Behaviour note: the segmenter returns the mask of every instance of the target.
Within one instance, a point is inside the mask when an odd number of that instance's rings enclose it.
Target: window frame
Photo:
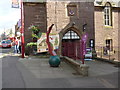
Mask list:
[[[76,32],[72,30],[68,30],[64,35],[62,39],[64,40],[68,39],[77,40],[75,39],[80,39],[80,37]]]
[[[105,44],[106,42],[106,47],[108,47],[108,50],[113,51],[113,39],[106,39]]]
[[[104,25],[107,26],[112,26],[112,8],[111,3],[107,2],[104,7]]]

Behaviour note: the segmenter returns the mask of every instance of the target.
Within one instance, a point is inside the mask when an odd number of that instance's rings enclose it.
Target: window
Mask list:
[[[77,33],[71,30],[70,30],[66,33],[65,34],[63,38],[64,39],[80,39],[80,38],[77,34]]]
[[[67,10],[68,16],[76,16],[77,14],[77,6],[75,5],[67,5]]]
[[[112,26],[112,17],[111,4],[110,3],[106,3],[104,10],[104,21],[105,25],[110,26]]]
[[[94,39],[90,39],[89,42],[89,47],[94,48]]]
[[[106,46],[108,50],[113,51],[113,44],[112,39],[107,39],[106,42]]]

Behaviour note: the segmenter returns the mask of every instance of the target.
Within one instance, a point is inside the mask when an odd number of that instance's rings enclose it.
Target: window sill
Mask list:
[[[108,26],[106,25],[103,27],[108,28],[113,28],[113,26]]]

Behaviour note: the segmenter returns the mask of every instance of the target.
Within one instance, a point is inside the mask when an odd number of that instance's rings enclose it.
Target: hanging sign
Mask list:
[[[86,48],[86,49],[85,59],[83,60],[92,60],[92,48]]]
[[[83,33],[82,39],[85,43],[86,42],[88,38],[88,34],[86,32],[84,35]]]
[[[88,38],[88,34],[86,33],[82,35],[83,48],[83,55],[87,54],[86,53],[86,43]]]
[[[19,0],[12,0],[12,8],[19,8]]]

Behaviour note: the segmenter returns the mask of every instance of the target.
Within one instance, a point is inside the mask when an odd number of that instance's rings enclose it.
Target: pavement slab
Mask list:
[[[117,72],[118,73],[119,68],[118,68],[114,66],[116,65],[105,62],[94,60],[90,61],[85,61],[86,64],[90,67],[89,70],[89,77],[96,76],[98,76],[110,74]]]

